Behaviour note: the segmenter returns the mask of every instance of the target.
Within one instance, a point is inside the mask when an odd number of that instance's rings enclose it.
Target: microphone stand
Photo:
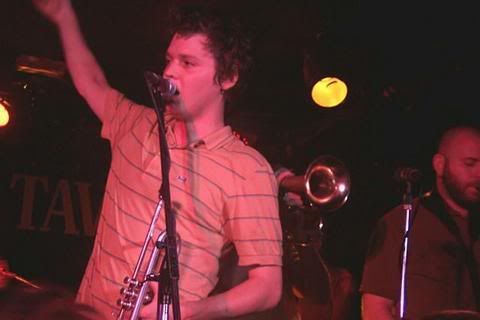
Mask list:
[[[157,86],[151,82],[148,70],[144,74],[146,81],[154,106],[155,111],[157,115],[160,149],[160,153],[162,180],[159,197],[164,200],[166,231],[166,238],[165,242],[157,241],[156,246],[159,248],[166,248],[166,253],[161,265],[160,274],[155,279],[158,283],[157,306],[157,319],[168,320],[169,305],[172,304],[173,308],[173,320],[180,320],[179,288],[178,286],[179,274],[176,229],[176,224],[175,217],[171,209],[170,188],[169,180],[170,162],[170,157],[165,132],[164,114],[165,108],[162,93]]]
[[[411,220],[412,211],[413,207],[412,194],[412,186],[410,181],[406,180],[406,187],[402,202],[403,211],[405,212],[405,226],[404,241],[402,251],[401,281],[400,288],[400,319],[405,319],[405,314],[407,299],[407,280],[406,276],[408,260],[409,238],[410,234]]]

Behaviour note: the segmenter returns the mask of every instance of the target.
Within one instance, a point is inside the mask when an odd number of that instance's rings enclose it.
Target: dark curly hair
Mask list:
[[[238,78],[236,85],[224,93],[225,99],[230,100],[234,95],[239,93],[245,86],[244,80],[252,64],[252,58],[251,54],[252,48],[249,32],[243,24],[239,16],[235,14],[224,5],[223,7],[213,2],[200,1],[193,3],[185,3],[172,8],[169,19],[169,34],[172,38],[175,33],[181,36],[188,36],[196,34],[203,34],[208,38],[207,47],[214,57],[216,66],[215,79],[218,83],[233,78],[236,74]]]

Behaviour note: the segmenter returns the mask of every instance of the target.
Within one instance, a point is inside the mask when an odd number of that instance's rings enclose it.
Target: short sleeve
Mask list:
[[[230,239],[235,245],[239,258],[239,265],[282,265],[282,235],[279,214],[277,193],[278,189],[274,174],[269,166],[261,166],[251,171],[252,173],[245,180],[239,184],[237,193],[228,199],[226,205],[226,210],[228,213],[225,226],[226,237]]]
[[[368,293],[380,296],[395,301],[399,295],[399,290],[401,266],[401,249],[403,234],[400,221],[392,221],[392,215],[397,212],[391,212],[385,216],[378,222],[370,239],[369,246],[365,261],[360,291],[363,293]]]
[[[126,97],[115,89],[111,89],[107,94],[105,99],[104,114],[102,125],[101,136],[106,139],[110,140],[112,147],[115,146],[121,136],[133,126],[133,124],[142,112],[144,111],[145,107],[137,104]]]

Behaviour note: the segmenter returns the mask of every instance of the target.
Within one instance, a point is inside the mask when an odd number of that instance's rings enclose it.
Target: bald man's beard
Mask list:
[[[463,185],[456,177],[450,170],[448,166],[446,166],[442,180],[445,187],[448,193],[453,200],[459,205],[464,208],[468,210],[478,210],[480,207],[480,195],[474,198],[467,196],[467,188],[472,185],[469,184]],[[479,182],[477,180],[475,187],[480,188]]]

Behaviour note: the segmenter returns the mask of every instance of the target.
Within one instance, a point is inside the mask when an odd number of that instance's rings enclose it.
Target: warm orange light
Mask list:
[[[337,78],[333,77],[326,77],[319,81],[313,86],[311,94],[314,101],[319,106],[328,108],[335,107],[342,103],[346,97],[348,92],[346,84],[341,80]]]
[[[9,113],[5,105],[1,102],[0,103],[0,127],[5,126],[8,124],[10,118]]]

